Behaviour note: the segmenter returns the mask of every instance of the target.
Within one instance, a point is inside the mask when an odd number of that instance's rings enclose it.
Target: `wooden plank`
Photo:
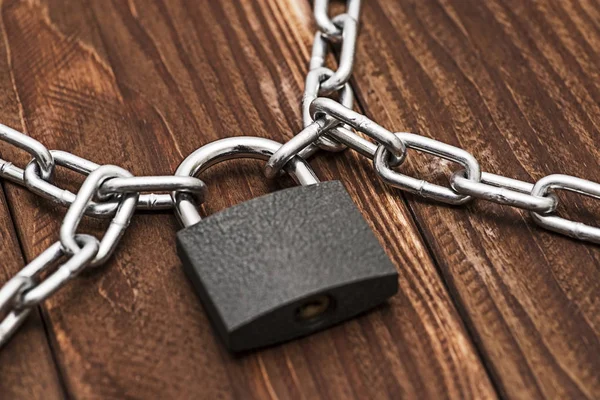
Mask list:
[[[371,117],[393,130],[415,132],[467,149],[479,159],[484,170],[532,182],[547,174],[561,172],[600,182],[599,148],[600,102],[600,6],[597,1],[446,1],[366,1],[354,83],[361,103]],[[445,207],[409,196],[409,205],[434,252],[441,271],[470,327],[501,394],[516,398],[600,398],[600,248],[537,229],[523,212],[477,200],[466,208]],[[455,166],[411,151],[403,172],[440,183],[440,176],[447,176]],[[581,196],[567,196],[561,215],[599,225],[600,204]]]
[[[169,214],[136,216],[115,257],[98,271],[86,274],[45,302],[53,343],[69,396],[76,398],[271,398],[386,398],[410,397],[494,398],[496,393],[406,208],[378,182],[368,164],[350,152],[346,156],[322,157],[314,166],[324,179],[342,178],[399,269],[401,290],[389,305],[335,328],[298,341],[237,357],[230,356],[216,340],[199,303],[183,275],[174,248],[175,219]],[[32,2],[4,1],[2,11],[15,72],[15,82],[28,132],[52,148],[67,150],[101,163],[118,163],[138,175],[172,172],[184,156],[202,144],[221,137],[246,134],[286,140],[301,127],[299,107],[313,29],[308,4],[294,0],[266,1],[103,1],[48,0]],[[205,212],[209,213],[282,186],[262,180],[258,163],[234,162],[204,175],[211,192]],[[12,187],[8,194],[28,259],[54,241],[64,211]],[[85,230],[98,233],[101,224],[86,219]],[[57,181],[63,183],[74,177],[59,170]]]
[[[20,333],[16,336],[0,350],[0,389],[1,397],[8,399],[60,399],[64,397],[58,376],[56,367],[51,354],[41,318],[37,308],[20,329]],[[0,249],[0,257],[2,261],[0,268],[0,286],[23,267],[24,263],[6,204],[3,193],[0,193],[0,223],[2,227],[0,231],[0,238],[2,245]]]
[[[0,396],[4,399],[59,399],[64,397],[57,371],[49,346],[40,314],[38,310],[34,310],[21,328],[19,333],[0,350]],[[0,286],[21,269],[25,263],[4,194],[4,187],[13,185],[7,182],[0,191],[0,253]],[[0,69],[4,73],[0,75],[0,113],[2,123],[21,129],[21,116],[11,79],[13,71],[10,62],[10,49],[3,44],[0,48]],[[14,149],[9,149],[4,144],[1,151],[2,157],[9,158]],[[6,37],[3,23],[0,19],[0,29],[1,43],[6,43]]]

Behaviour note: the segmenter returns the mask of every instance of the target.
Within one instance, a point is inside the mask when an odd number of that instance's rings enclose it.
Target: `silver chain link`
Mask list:
[[[558,217],[555,213],[559,200],[552,190],[563,189],[579,193],[589,197],[600,198],[600,184],[568,175],[550,175],[533,184],[482,171],[475,157],[464,150],[424,136],[404,132],[392,133],[367,117],[353,110],[351,106],[318,95],[326,95],[349,81],[354,59],[349,53],[356,50],[356,28],[360,15],[360,0],[347,0],[345,13],[331,18],[328,13],[329,0],[314,0],[314,17],[319,30],[315,35],[303,105],[304,129],[281,147],[268,161],[265,168],[265,176],[276,177],[287,161],[298,155],[305,157],[312,156],[319,148],[329,150],[323,146],[315,146],[322,139],[334,140],[371,159],[378,176],[386,183],[422,197],[449,204],[464,204],[475,198],[512,206],[529,211],[534,222],[547,229],[578,239],[600,244],[600,228]],[[407,149],[418,150],[457,163],[463,167],[451,175],[449,187],[445,187],[403,174],[394,169],[400,167],[407,157]],[[338,68],[324,79],[322,75],[310,76],[324,66],[328,49],[341,42],[341,49]],[[374,139],[377,143],[372,143],[351,130],[350,127]],[[347,20],[354,20],[356,24],[347,24]]]
[[[528,210],[534,222],[547,229],[585,241],[600,243],[600,228],[561,218],[555,214],[559,201],[553,190],[563,189],[600,199],[600,184],[568,175],[548,175],[534,184],[482,171],[476,159],[467,151],[424,136],[404,132],[394,133],[352,109],[355,95],[349,82],[354,64],[361,4],[361,0],[346,0],[346,13],[329,17],[329,0],[314,0],[314,17],[319,30],[315,35],[302,103],[303,130],[277,149],[277,142],[269,142],[273,150],[263,170],[268,179],[277,177],[299,157],[308,158],[320,150],[337,152],[349,148],[372,160],[375,171],[384,182],[422,197],[449,204],[464,204],[475,198]],[[205,154],[216,152],[223,160],[232,157],[225,149],[216,149],[209,144],[195,151],[194,165],[182,164],[175,175],[134,177],[130,172],[113,165],[100,165],[67,152],[49,149],[31,137],[0,124],[0,139],[28,152],[33,157],[24,170],[0,158],[0,177],[23,186],[41,197],[69,208],[60,228],[60,239],[33,260],[0,289],[0,348],[12,336],[34,307],[46,299],[87,267],[101,265],[110,257],[128,225],[135,210],[167,210],[177,206],[195,211],[195,205],[203,202],[207,186],[199,179],[184,175],[197,168]],[[409,148],[457,163],[462,167],[451,175],[447,187],[403,174],[397,170],[407,158]],[[53,182],[53,173],[57,165],[88,176],[77,194],[62,189]],[[76,231],[84,215],[113,219],[101,241]],[[338,47],[340,53],[337,70],[326,68],[327,54]],[[252,138],[228,138],[227,146],[245,146],[251,149]],[[48,272],[61,258],[65,261],[52,272]],[[337,92],[339,101],[324,97]],[[374,143],[357,134],[355,130],[373,139]],[[257,150],[261,158],[269,157]]]
[[[13,129],[0,124],[0,139],[30,153],[33,157],[24,170],[7,161],[0,159],[0,176],[27,188],[34,194],[68,208],[60,228],[60,239],[34,259],[0,289],[0,347],[9,340],[33,309],[88,267],[104,264],[112,254],[125,231],[135,210],[157,210],[172,209],[174,204],[170,192],[175,191],[188,193],[200,202],[205,198],[206,186],[201,180],[192,177],[156,176],[135,177],[124,169],[111,165],[100,165],[67,152],[48,149],[36,140]],[[56,186],[51,178],[57,165],[88,176],[76,194]],[[90,235],[75,233],[84,214],[102,218],[112,218],[103,238],[99,241]],[[62,264],[50,272],[59,260],[66,258]],[[149,191],[159,191],[164,193],[141,194]]]
[[[79,235],[75,238],[83,247],[77,253],[73,254],[53,272],[40,282],[40,276],[52,266],[56,264],[58,260],[64,257],[66,253],[60,241],[56,242],[37,257],[4,285],[0,291],[0,316],[5,314],[0,323],[0,347],[5,344],[24,321],[34,307],[46,299],[78,274],[89,265],[98,252],[99,244],[97,240],[91,236],[85,235]]]

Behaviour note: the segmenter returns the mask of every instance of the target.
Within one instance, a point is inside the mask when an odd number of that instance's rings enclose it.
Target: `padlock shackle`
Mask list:
[[[267,161],[283,144],[266,138],[243,136],[220,139],[202,146],[192,153],[180,164],[175,173],[176,176],[196,176],[212,166],[225,161],[233,159],[245,158],[258,159]],[[197,223],[201,220],[194,198],[190,193],[180,192],[172,192],[176,215],[183,226],[187,227]],[[315,184],[320,182],[309,165],[303,158],[296,156],[285,165],[284,169],[296,183],[303,185]]]

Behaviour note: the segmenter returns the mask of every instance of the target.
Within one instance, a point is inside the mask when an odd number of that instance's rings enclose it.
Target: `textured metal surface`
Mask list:
[[[397,272],[341,183],[336,180],[308,186],[286,189],[231,207],[178,232],[178,250],[186,271],[202,301],[219,335],[230,350],[239,351],[268,345],[309,334],[340,322],[375,306],[398,291]],[[302,320],[298,317],[302,306],[320,295],[329,296],[330,304],[327,310],[313,319]]]

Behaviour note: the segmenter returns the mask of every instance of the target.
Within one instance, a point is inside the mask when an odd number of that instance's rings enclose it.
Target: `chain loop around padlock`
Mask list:
[[[213,165],[232,159],[249,158],[263,160],[267,160],[283,145],[275,141],[264,138],[240,136],[221,139],[204,145],[191,154],[180,164],[175,173],[176,176],[196,176]],[[197,210],[197,204],[189,193],[181,192],[172,192],[176,213],[181,223],[187,227],[200,221],[201,217]],[[284,166],[284,170],[299,184],[306,185],[318,183],[318,179],[306,161],[299,157],[294,157]]]
[[[114,178],[104,181],[98,190],[97,197],[100,199],[109,199],[116,194],[122,195],[128,193],[141,193],[151,191],[161,191],[170,192],[174,191],[181,192],[187,192],[193,194],[198,202],[203,202],[205,197],[207,188],[204,182],[199,179],[192,177],[166,175],[164,176],[138,176],[119,178]],[[150,198],[155,197],[158,203],[162,203],[163,195],[152,194],[146,195],[140,194],[140,197],[145,196]],[[141,201],[138,198],[138,209]],[[165,195],[170,197],[170,193]],[[172,203],[171,199],[168,203]]]

